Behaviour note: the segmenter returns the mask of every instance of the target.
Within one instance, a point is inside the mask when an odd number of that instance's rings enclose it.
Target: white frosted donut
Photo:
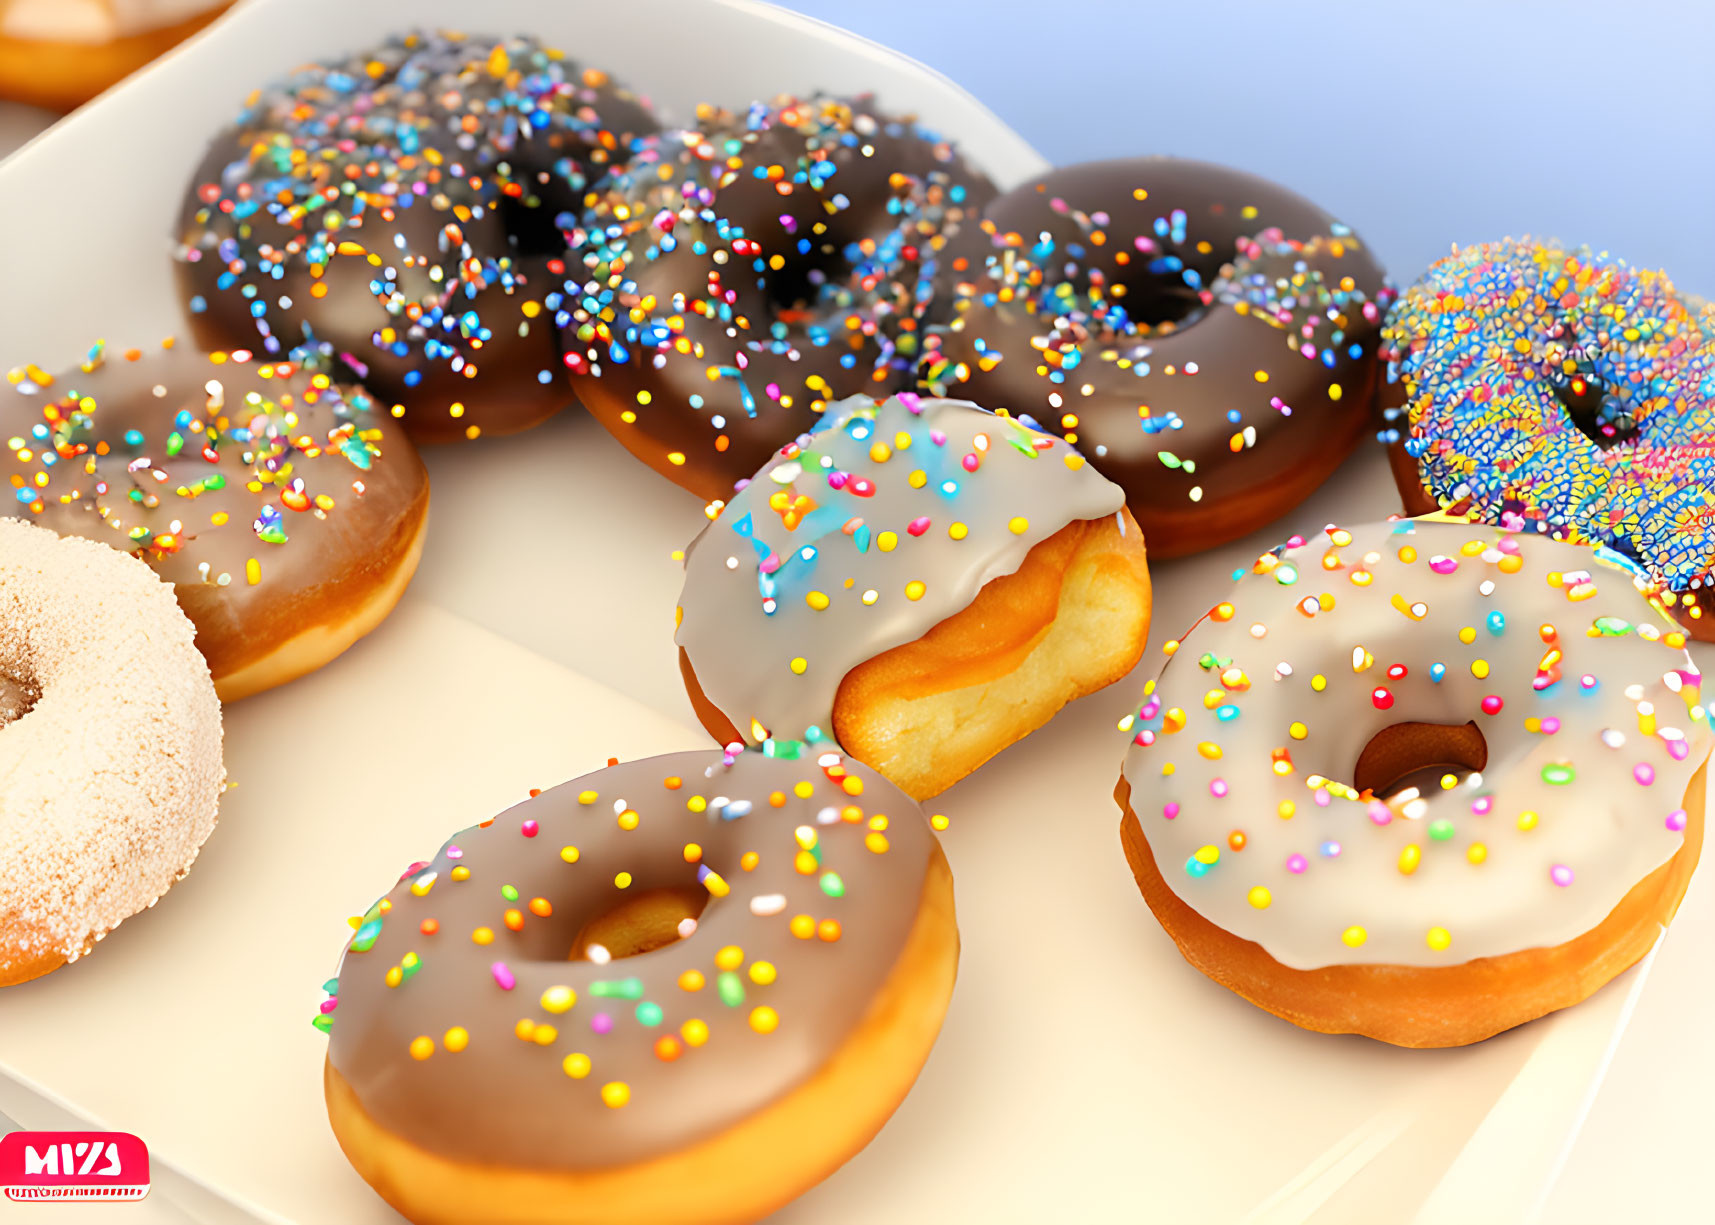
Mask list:
[[[151,905],[187,870],[213,827],[223,782],[221,713],[208,670],[171,589],[143,563],[97,542],[68,538],[20,521],[0,520],[0,841],[8,862],[0,878],[0,986],[26,981],[79,957],[124,919]]]
[[[1496,1004],[1477,1027],[1493,1031],[1581,998],[1628,964],[1671,914],[1697,855],[1703,815],[1700,770],[1714,741],[1682,631],[1634,587],[1634,570],[1615,554],[1461,522],[1404,520],[1300,537],[1265,555],[1184,638],[1140,708],[1121,786],[1127,848],[1150,903],[1193,963],[1265,1007],[1311,1028],[1362,1031],[1413,1046],[1473,1040],[1461,993],[1470,987],[1502,1002],[1513,987],[1531,999],[1520,1015]],[[1381,1000],[1412,983],[1414,1015],[1367,1026],[1364,1000],[1335,999],[1335,988]],[[1615,915],[1635,931],[1621,941],[1592,935]]]

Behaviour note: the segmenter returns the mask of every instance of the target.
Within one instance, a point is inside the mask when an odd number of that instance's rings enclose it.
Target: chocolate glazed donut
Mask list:
[[[1226,544],[1286,512],[1319,486],[1354,448],[1370,423],[1381,370],[1376,354],[1381,321],[1395,294],[1378,263],[1350,230],[1308,200],[1263,179],[1210,164],[1167,157],[1096,162],[1050,172],[996,199],[981,224],[988,243],[961,240],[949,259],[960,279],[950,327],[930,339],[920,375],[928,389],[1020,414],[1076,443],[1102,473],[1122,486],[1155,558],[1179,556]]]
[[[257,95],[214,141],[192,179],[179,222],[181,279],[198,339],[209,347],[253,347],[275,359],[318,346],[342,377],[358,377],[420,443],[515,432],[536,425],[572,402],[559,374],[559,346],[553,322],[566,269],[564,233],[588,189],[656,125],[645,105],[597,71],[579,69],[531,40],[413,34],[336,63],[311,66]]]
[[[566,336],[566,360],[578,398],[633,454],[670,479],[707,500],[724,499],[784,445],[809,428],[826,404],[863,391],[879,397],[910,386],[922,331],[946,305],[940,250],[994,195],[994,187],[941,140],[912,121],[879,114],[864,100],[780,97],[743,115],[705,109],[698,130],[666,134],[648,142],[586,219],[584,279]]]

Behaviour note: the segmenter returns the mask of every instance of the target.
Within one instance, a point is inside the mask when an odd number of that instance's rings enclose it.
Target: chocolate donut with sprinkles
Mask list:
[[[1117,790],[1125,851],[1147,902],[1189,963],[1251,1002],[1308,1030],[1361,1034],[1406,1047],[1445,1047],[1471,1043],[1584,999],[1648,952],[1674,914],[1701,852],[1707,759],[1714,739],[1683,631],[1637,589],[1625,559],[1539,536],[1453,521],[1403,520],[1294,538],[1263,556],[1179,643],[1127,728],[1134,737]]]
[[[991,183],[943,139],[909,119],[882,113],[867,99],[781,96],[739,114],[704,107],[694,130],[669,132],[647,142],[584,220],[582,282],[572,288],[565,356],[578,396],[628,450],[665,476],[707,500],[724,499],[831,402],[863,391],[881,395],[910,387],[923,333],[945,310],[948,285],[940,252],[996,193]]]
[[[959,243],[951,259],[958,276],[952,323],[931,336],[921,374],[927,389],[1011,411],[1076,443],[1100,472],[1119,484],[1157,559],[1204,551],[1245,535],[1290,510],[1326,480],[1370,429],[1381,372],[1376,346],[1394,292],[1371,252],[1347,226],[1296,193],[1253,175],[1202,162],[1152,157],[1095,162],[1054,170],[1003,195],[984,213],[982,242]]]
[[[556,327],[566,263],[566,234],[586,196],[656,125],[647,105],[596,69],[579,67],[532,39],[413,33],[351,56],[306,67],[256,93],[210,147],[187,192],[178,228],[180,278],[201,340],[210,347],[251,347],[278,359],[305,347],[364,382],[421,443],[517,432],[537,424],[573,402],[562,377]]]
[[[1472,519],[1605,545],[1639,562],[1656,591],[1694,638],[1715,642],[1715,306],[1679,293],[1667,276],[1584,248],[1507,240],[1464,248],[1437,263],[1399,299],[1384,330],[1390,377],[1387,441],[1405,506],[1412,514],[1447,508]]]
[[[403,430],[359,388],[345,387],[288,362],[255,361],[244,355],[205,353],[168,341],[158,352],[111,355],[99,343],[79,367],[53,376],[33,365],[13,371],[0,395],[0,476],[7,494],[0,515],[31,519],[62,534],[86,537],[138,556],[173,586],[223,701],[233,701],[296,678],[331,661],[381,622],[395,605],[415,571],[423,546],[429,494],[424,465]]]
[[[776,744],[776,753],[693,751],[616,765],[554,788],[450,840],[429,862],[416,864],[361,918],[315,1025],[330,1032],[324,1084],[332,1127],[352,1165],[387,1201],[415,1223],[479,1225],[716,1225],[760,1219],[828,1175],[872,1139],[910,1089],[937,1036],[954,984],[958,955],[951,872],[919,806],[882,778],[834,753]]]
[[[770,739],[831,741],[920,800],[937,794],[1043,724],[1068,701],[1114,683],[1142,658],[1150,624],[1151,590],[1142,535],[1123,507],[1123,494],[1062,440],[962,401],[924,399],[908,392],[883,402],[861,396],[830,406],[815,429],[784,448],[719,514],[687,551],[677,637],[688,693],[703,725],[723,743]]]

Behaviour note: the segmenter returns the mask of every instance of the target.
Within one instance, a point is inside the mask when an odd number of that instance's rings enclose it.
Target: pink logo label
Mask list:
[[[0,1136],[0,1188],[9,1200],[140,1200],[148,1194],[150,1181],[148,1149],[141,1138],[123,1132],[37,1132],[19,1131]]]

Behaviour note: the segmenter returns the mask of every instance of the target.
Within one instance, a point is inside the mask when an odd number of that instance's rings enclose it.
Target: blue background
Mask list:
[[[1666,271],[1685,289],[1715,297],[1715,0],[1135,0],[993,0],[781,0],[784,6],[843,26],[930,64],[969,90],[1055,162],[1163,152],[1224,162],[1287,183],[1338,215],[1369,241],[1398,281],[1410,281],[1452,245],[1528,234],[1587,244]]]

